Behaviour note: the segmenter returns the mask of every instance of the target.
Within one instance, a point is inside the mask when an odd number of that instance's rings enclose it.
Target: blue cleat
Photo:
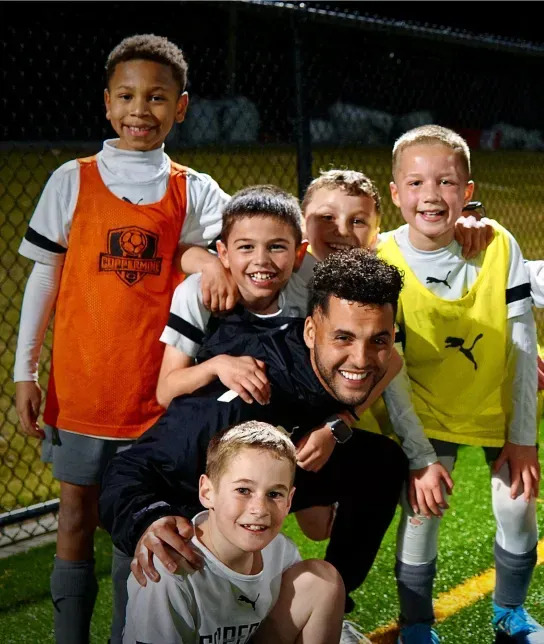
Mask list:
[[[537,623],[521,605],[515,608],[507,608],[501,607],[493,603],[494,616],[492,622],[493,627],[496,633],[508,636],[514,642],[518,644],[544,644],[544,627]]]
[[[440,640],[439,636],[434,629],[432,629],[430,625],[424,624],[415,624],[401,627],[400,634],[396,644],[440,644]]]

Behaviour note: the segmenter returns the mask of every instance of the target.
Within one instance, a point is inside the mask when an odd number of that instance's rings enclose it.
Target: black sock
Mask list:
[[[98,586],[94,571],[94,560],[84,561],[69,561],[55,558],[50,584],[51,592],[54,608],[54,624],[56,644],[88,644],[90,635],[90,623],[98,590]]]

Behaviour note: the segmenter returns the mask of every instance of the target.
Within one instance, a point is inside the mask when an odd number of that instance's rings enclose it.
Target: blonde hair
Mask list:
[[[464,138],[452,130],[438,125],[426,125],[411,129],[398,138],[393,147],[392,162],[393,174],[395,173],[401,155],[404,150],[414,145],[426,144],[433,145],[443,145],[448,147],[458,154],[469,178],[471,172],[470,149]]]
[[[310,183],[305,193],[302,203],[302,210],[303,214],[311,201],[315,192],[322,188],[326,188],[330,190],[343,189],[348,196],[366,196],[371,198],[374,203],[377,215],[380,216],[381,212],[381,199],[377,186],[371,179],[361,172],[353,170],[332,169],[327,171],[321,171],[320,175]]]
[[[226,429],[213,436],[208,446],[207,453],[206,474],[213,484],[217,485],[220,479],[227,469],[233,458],[242,450],[248,448],[261,450],[269,452],[274,458],[287,460],[292,468],[291,486],[293,484],[297,460],[295,447],[285,430],[264,422],[254,421],[248,421]]]

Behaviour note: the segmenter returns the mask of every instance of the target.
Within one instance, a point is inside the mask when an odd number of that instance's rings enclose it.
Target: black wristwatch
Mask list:
[[[337,443],[342,444],[348,441],[351,437],[353,432],[349,425],[342,420],[342,419],[335,415],[336,416],[332,416],[325,421],[325,424],[329,426],[331,430],[331,432]]]

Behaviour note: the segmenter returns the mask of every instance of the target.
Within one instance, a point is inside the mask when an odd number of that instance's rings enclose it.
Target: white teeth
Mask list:
[[[245,524],[244,523],[243,527],[251,531],[260,532],[260,531],[264,531],[266,528],[266,526],[259,525]]]
[[[365,372],[363,373],[355,373],[341,370],[340,372],[342,376],[348,379],[353,380],[365,380],[368,375],[369,374]]]
[[[274,278],[275,275],[272,273],[266,273],[259,272],[251,274],[250,275],[251,279],[255,280],[256,281],[267,281]]]
[[[348,249],[355,248],[355,246],[349,244],[345,244],[329,243],[330,247],[336,250],[343,250]]]

